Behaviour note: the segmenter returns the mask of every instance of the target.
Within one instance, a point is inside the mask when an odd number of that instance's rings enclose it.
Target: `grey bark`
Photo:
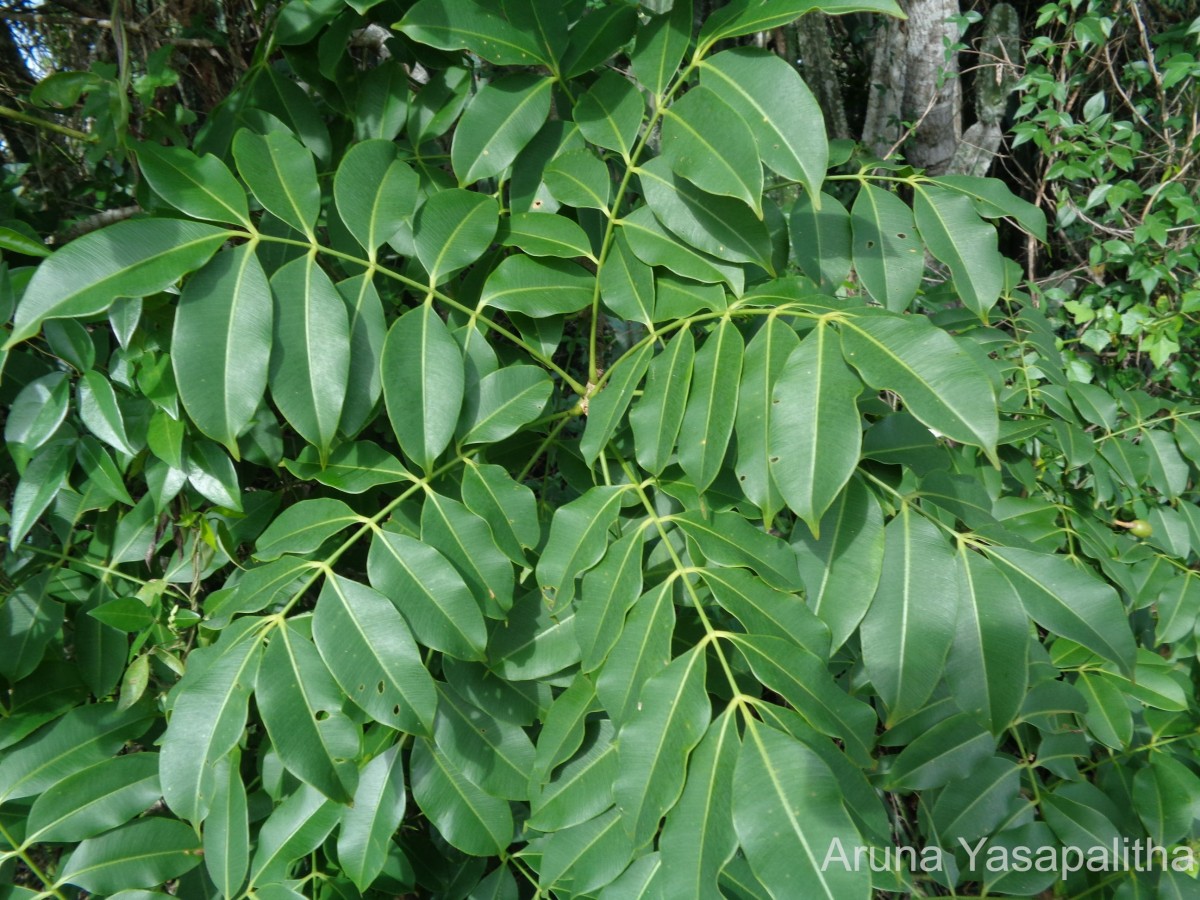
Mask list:
[[[911,139],[906,148],[907,161],[936,173],[945,170],[953,157],[961,132],[961,93],[956,55],[946,59],[945,49],[947,42],[956,44],[960,37],[959,27],[950,19],[959,13],[957,0],[908,0],[905,9],[909,17],[907,21],[890,20],[878,36],[874,47],[868,110],[864,127],[863,141],[879,156],[883,156],[905,136],[901,122],[911,123]]]
[[[805,81],[815,96],[823,112],[828,133],[831,138],[851,138],[845,110],[845,105],[836,67],[831,50],[831,45],[827,18],[819,15],[804,15],[795,25],[796,52]],[[796,60],[788,59],[794,64]]]

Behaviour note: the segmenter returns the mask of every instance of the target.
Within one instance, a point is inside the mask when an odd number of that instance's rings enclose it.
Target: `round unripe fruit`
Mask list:
[[[1129,532],[1134,536],[1140,539],[1144,539],[1149,537],[1153,534],[1153,529],[1150,523],[1141,519],[1135,519],[1129,526]]]

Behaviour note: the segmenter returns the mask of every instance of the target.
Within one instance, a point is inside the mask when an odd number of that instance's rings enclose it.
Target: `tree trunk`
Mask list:
[[[890,20],[877,36],[873,53],[869,102],[862,140],[879,156],[883,156],[906,136],[910,135],[904,149],[906,159],[913,164],[935,173],[945,170],[953,157],[961,134],[961,90],[956,53],[946,60],[945,46],[959,42],[959,27],[950,19],[959,13],[957,0],[909,0],[905,5],[908,21]]]

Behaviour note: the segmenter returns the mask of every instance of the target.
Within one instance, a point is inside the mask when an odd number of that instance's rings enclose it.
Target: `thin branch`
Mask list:
[[[4,106],[0,106],[0,116],[58,134],[87,142],[94,142],[98,140],[96,136],[48,121]]]
[[[68,241],[131,217],[143,210],[137,205],[132,205],[99,212],[77,222],[68,230],[66,238]]]

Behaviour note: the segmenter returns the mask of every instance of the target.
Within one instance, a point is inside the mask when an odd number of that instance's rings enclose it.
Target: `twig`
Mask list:
[[[71,240],[119,221],[125,220],[142,211],[141,207],[137,205],[133,205],[99,212],[75,223],[67,232],[66,240]]]
[[[48,121],[4,106],[0,106],[0,117],[7,118],[48,131],[87,142],[94,142],[98,140],[96,136]]]

